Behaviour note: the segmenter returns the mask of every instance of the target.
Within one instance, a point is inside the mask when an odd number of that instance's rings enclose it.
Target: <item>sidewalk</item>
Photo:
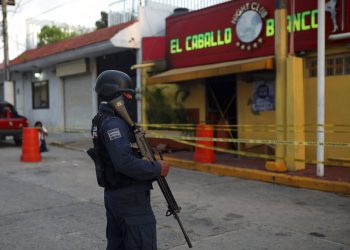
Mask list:
[[[193,152],[184,151],[163,154],[165,160],[169,161],[173,165],[180,168],[210,173],[219,175],[236,177],[267,182],[295,187],[306,188],[330,192],[350,194],[350,167],[330,166],[325,166],[325,177],[316,177],[316,165],[307,165],[305,170],[294,172],[276,173],[265,170],[265,160],[261,159],[243,158],[235,158],[235,156],[229,154],[217,153],[215,163],[211,164],[204,164],[193,161]],[[78,150],[85,151],[92,146],[92,141],[89,133],[51,133],[47,140],[48,144]]]

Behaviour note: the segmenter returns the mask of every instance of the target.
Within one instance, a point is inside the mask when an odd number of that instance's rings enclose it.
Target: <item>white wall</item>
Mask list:
[[[141,37],[154,36],[165,36],[165,20],[168,16],[172,15],[174,10],[176,7],[171,5],[161,4],[153,2],[147,2],[147,6],[143,6],[139,8],[139,18],[141,33]]]
[[[4,81],[3,85],[4,91],[4,100],[12,104],[15,104],[14,99],[15,99],[14,96],[14,86],[13,81]]]
[[[173,6],[150,2],[147,6],[143,6],[139,8],[138,22],[135,23],[119,32],[113,37],[111,39],[112,44],[117,47],[137,48],[141,48],[141,41],[143,37],[156,36],[165,36],[165,19],[172,14],[175,7]]]
[[[23,86],[23,82],[21,79],[21,75],[17,74],[19,75],[16,75],[16,78],[20,80],[14,81],[14,83],[15,105],[17,110],[19,114],[23,114],[24,112],[24,102],[23,104],[24,98]]]
[[[64,105],[64,78],[57,77],[55,72],[56,64],[55,66],[42,69],[42,74],[40,78],[34,78],[34,72],[12,72],[12,78],[15,84],[14,93],[15,91],[15,105],[19,113],[27,117],[29,122],[29,126],[33,126],[36,120],[40,120],[50,132],[61,132],[65,130]],[[49,109],[33,109],[32,90],[32,81],[49,80]],[[97,97],[95,91],[94,92],[95,81],[97,77],[96,66],[96,62],[95,58],[90,58],[90,61],[86,86],[90,92],[91,103],[90,114],[91,118],[97,113]]]
[[[29,126],[33,126],[36,120],[40,120],[47,127],[49,131],[62,131],[64,128],[63,112],[62,91],[62,83],[60,79],[55,75],[54,68],[49,68],[42,69],[42,73],[41,78],[35,79],[32,72],[27,72],[19,74],[20,73],[14,74],[13,79],[16,83],[16,106],[19,113],[27,117],[29,122]],[[49,109],[33,109],[32,92],[32,82],[39,80],[49,80]]]

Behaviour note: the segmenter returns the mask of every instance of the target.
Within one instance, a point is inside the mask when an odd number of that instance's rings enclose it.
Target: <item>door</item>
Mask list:
[[[224,138],[233,139],[237,137],[237,129],[235,126],[237,122],[236,78],[235,75],[228,75],[226,76],[214,77],[206,79],[207,107],[207,123],[216,125],[215,137],[219,138]],[[236,148],[235,143],[227,142],[216,142],[216,146],[222,148],[230,149],[231,148]]]
[[[93,107],[92,104],[91,76],[89,74],[83,75],[69,76],[64,79],[64,102],[65,108],[64,112],[65,120],[65,127],[66,131],[90,130],[92,117],[91,116]]]

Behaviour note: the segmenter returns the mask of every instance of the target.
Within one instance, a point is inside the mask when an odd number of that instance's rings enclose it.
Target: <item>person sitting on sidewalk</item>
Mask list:
[[[43,125],[41,121],[36,121],[34,127],[38,129],[39,131],[39,136],[40,148],[40,152],[47,152],[48,150],[46,143],[45,136],[48,136],[48,132],[46,128]]]

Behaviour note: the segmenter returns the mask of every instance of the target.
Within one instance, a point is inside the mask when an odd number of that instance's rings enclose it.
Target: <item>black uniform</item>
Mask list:
[[[157,249],[156,242],[156,221],[150,203],[150,191],[152,188],[152,182],[161,172],[161,168],[159,162],[152,162],[141,159],[139,155],[131,146],[135,141],[134,135],[125,121],[115,115],[112,107],[105,103],[101,103],[99,109],[99,126],[98,136],[102,151],[102,159],[106,174],[108,175],[104,196],[107,220],[107,229],[106,234],[108,242],[107,246],[107,250],[113,250],[117,249],[126,250],[140,249],[145,250],[149,250]]]

